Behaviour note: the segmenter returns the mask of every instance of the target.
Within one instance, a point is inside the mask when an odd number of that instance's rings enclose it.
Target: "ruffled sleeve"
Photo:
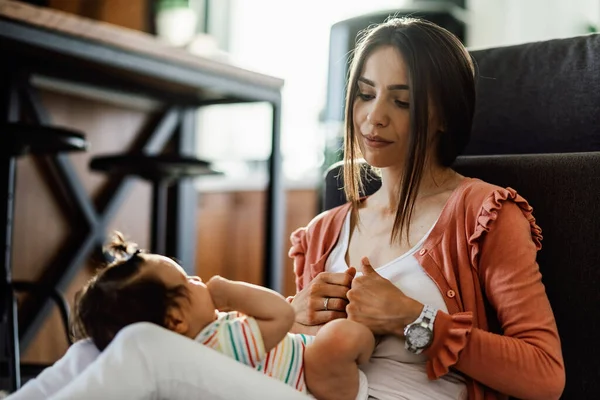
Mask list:
[[[476,224],[474,232],[469,239],[469,244],[471,248],[471,265],[475,266],[478,265],[478,261],[481,248],[481,241],[485,234],[490,231],[492,224],[497,218],[503,203],[508,200],[513,202],[518,206],[530,225],[532,239],[538,251],[541,249],[542,231],[540,227],[536,224],[536,220],[532,214],[533,210],[526,200],[522,197],[512,188],[498,188],[491,193],[485,200],[476,219]]]
[[[307,235],[308,227],[302,227],[293,232],[290,237],[291,247],[288,253],[288,256],[293,259],[293,265],[295,277],[296,288],[297,292],[303,289],[304,283],[303,275],[304,276],[306,262],[307,240]]]
[[[430,358],[427,367],[427,372],[429,379],[437,379],[449,372],[450,367],[456,364],[458,360],[459,354],[466,345],[468,340],[468,336],[471,331],[473,323],[473,316],[471,312],[459,313],[450,315],[442,311],[438,311],[434,325],[434,340],[432,344],[424,353]]]

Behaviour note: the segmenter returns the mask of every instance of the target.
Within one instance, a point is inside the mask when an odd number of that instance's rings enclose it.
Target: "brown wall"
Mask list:
[[[233,192],[201,193],[199,201],[197,241],[196,273],[205,280],[217,274],[229,279],[240,280],[258,284],[264,284],[262,279],[264,254],[263,241],[265,232],[263,223],[266,196],[264,192],[254,191],[231,191]],[[286,255],[289,249],[289,237],[293,230],[305,225],[317,214],[317,192],[311,188],[306,190],[288,190],[286,194],[286,217],[283,260],[285,272],[284,295],[292,295],[295,291],[292,260]]]
[[[49,0],[49,7],[59,10],[83,16],[88,18],[106,22],[117,25],[146,32],[150,30],[148,17],[149,13],[148,7],[150,6],[152,0]]]

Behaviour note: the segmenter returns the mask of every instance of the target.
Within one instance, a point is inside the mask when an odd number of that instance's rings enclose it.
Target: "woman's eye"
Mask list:
[[[401,101],[399,100],[395,100],[395,103],[398,107],[403,108],[409,108],[409,103],[407,102]]]
[[[361,100],[366,101],[370,100],[374,98],[374,96],[369,94],[359,92],[357,96],[361,99]]]

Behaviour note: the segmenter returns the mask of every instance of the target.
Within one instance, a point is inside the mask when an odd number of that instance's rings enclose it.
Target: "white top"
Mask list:
[[[427,378],[426,367],[427,358],[424,354],[416,355],[407,351],[404,345],[404,340],[394,336],[385,336],[379,340],[369,363],[361,366],[369,381],[369,395],[373,398],[382,400],[393,399],[467,399],[467,392],[464,380],[459,374],[452,372],[435,381],[431,381]],[[436,284],[425,272],[414,256],[420,249],[432,230],[433,226],[417,244],[406,253],[384,265],[375,269],[379,274],[389,280],[405,294],[424,304],[428,304],[441,311],[448,312],[443,298]],[[340,232],[340,238],[326,261],[325,270],[329,272],[344,272],[348,267],[345,258],[348,248],[350,236],[350,211]]]

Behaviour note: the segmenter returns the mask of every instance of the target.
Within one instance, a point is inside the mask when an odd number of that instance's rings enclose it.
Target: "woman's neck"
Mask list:
[[[417,195],[417,200],[432,196],[450,189],[453,189],[461,176],[450,168],[437,165],[424,168]],[[382,187],[369,199],[372,205],[395,214],[398,201],[398,187],[402,180],[403,169],[398,168],[384,168],[381,172]]]

